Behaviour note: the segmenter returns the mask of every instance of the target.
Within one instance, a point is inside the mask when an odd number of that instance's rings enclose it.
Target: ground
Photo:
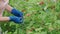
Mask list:
[[[59,12],[60,6],[60,0],[10,0],[9,4],[13,7],[23,12],[24,14],[24,22],[21,24],[16,24],[12,22],[2,23],[1,22],[1,26],[4,33],[5,32],[7,31],[7,34],[60,34],[60,10]],[[4,14],[4,16],[8,16],[13,15],[5,11]]]

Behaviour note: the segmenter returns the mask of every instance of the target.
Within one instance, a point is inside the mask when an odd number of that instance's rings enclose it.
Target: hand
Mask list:
[[[14,16],[10,16],[10,21],[14,21],[16,23],[22,23],[23,21],[23,19],[19,17]]]
[[[12,14],[18,17],[23,17],[23,12],[22,12],[18,10],[13,8],[11,12]]]

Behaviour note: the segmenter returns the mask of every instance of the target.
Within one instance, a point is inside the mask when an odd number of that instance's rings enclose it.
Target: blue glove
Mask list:
[[[15,9],[12,9],[11,12],[12,14],[18,17],[23,17],[23,13]]]
[[[10,21],[14,21],[16,23],[22,23],[23,21],[23,19],[19,17],[13,16],[8,17],[10,18]]]

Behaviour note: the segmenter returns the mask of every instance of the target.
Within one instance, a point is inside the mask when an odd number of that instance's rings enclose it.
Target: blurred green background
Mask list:
[[[10,5],[18,10],[22,11],[24,14],[24,22],[22,24],[18,24],[11,22],[1,22],[0,26],[2,29],[2,33],[6,34],[4,33],[9,34],[60,34],[60,0],[11,0],[9,1],[9,5]],[[5,11],[3,15],[6,16],[11,16],[13,14],[11,14],[6,11]]]

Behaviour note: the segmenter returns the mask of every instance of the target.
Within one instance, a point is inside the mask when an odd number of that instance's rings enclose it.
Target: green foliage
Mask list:
[[[60,9],[59,11],[60,7],[60,0],[57,0],[56,2],[53,0],[43,0],[45,1],[41,0],[10,0],[10,3],[9,4],[13,7],[23,12],[24,14],[24,23],[22,24],[16,24],[12,22],[4,22],[0,24],[1,27],[3,32],[8,31],[7,33],[10,34],[60,34]],[[4,16],[9,16],[12,15],[7,12],[4,12]],[[42,2],[42,4],[39,3]]]

